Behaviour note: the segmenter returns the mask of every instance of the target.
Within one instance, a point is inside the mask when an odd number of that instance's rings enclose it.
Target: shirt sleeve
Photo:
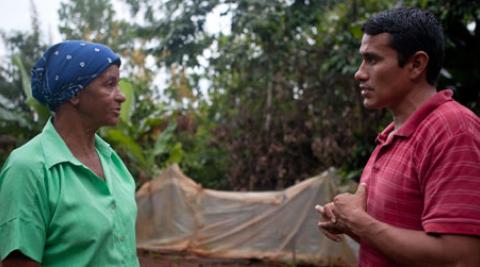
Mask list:
[[[0,238],[1,242],[0,249],[0,259],[3,260],[14,250],[18,250],[34,261],[41,262],[45,245],[48,213],[47,196],[44,184],[43,168],[19,158],[11,156],[5,163],[0,175]]]
[[[424,172],[421,174],[424,192],[424,209],[422,219],[425,230],[430,233],[451,234],[463,234],[480,236],[480,137],[468,132],[463,132],[451,136],[445,140],[434,145],[431,149],[429,155],[429,159],[422,163]]]

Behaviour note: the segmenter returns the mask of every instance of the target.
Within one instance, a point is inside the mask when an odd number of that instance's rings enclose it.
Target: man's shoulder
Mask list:
[[[456,101],[448,101],[437,108],[426,118],[423,124],[424,128],[428,128],[433,133],[437,135],[441,133],[449,135],[455,135],[461,133],[465,133],[480,134],[480,118],[467,108]]]

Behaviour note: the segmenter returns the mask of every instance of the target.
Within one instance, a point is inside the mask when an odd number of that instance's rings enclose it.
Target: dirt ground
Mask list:
[[[203,258],[188,254],[182,253],[157,253],[141,251],[138,251],[138,255],[141,267],[321,267],[316,265],[310,265],[288,264],[283,263],[267,262],[251,259],[223,259]],[[2,267],[2,265],[0,261],[0,267]]]
[[[312,265],[299,265],[261,261],[253,259],[227,259],[209,258],[199,257],[194,255],[182,253],[163,253],[139,251],[138,254],[141,267],[152,267],[156,266],[161,267],[295,267],[315,267]]]
[[[152,252],[139,250],[138,253],[141,267],[220,267],[345,267],[350,265],[345,265],[340,262],[336,264],[327,266],[323,265],[301,264],[290,263],[268,262],[255,259],[230,259],[210,258],[202,257],[186,253],[176,252]]]

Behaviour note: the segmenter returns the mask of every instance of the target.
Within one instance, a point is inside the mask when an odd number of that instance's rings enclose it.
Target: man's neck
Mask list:
[[[400,103],[394,107],[390,108],[390,110],[393,114],[393,120],[395,127],[394,131],[400,129],[405,122],[417,109],[427,101],[434,95],[436,94],[436,88],[433,86],[428,84],[424,84],[421,86],[419,86],[412,89],[409,94],[404,97]]]

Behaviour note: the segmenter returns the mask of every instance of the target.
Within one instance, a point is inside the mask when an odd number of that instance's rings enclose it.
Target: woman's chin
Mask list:
[[[104,126],[110,127],[114,127],[118,125],[120,121],[120,119],[118,118],[114,118],[110,119],[110,120],[106,122]]]

